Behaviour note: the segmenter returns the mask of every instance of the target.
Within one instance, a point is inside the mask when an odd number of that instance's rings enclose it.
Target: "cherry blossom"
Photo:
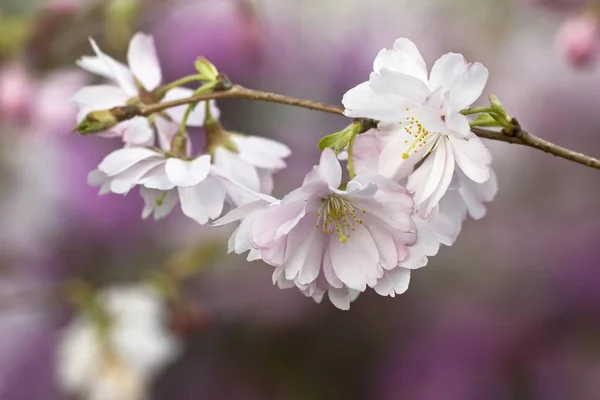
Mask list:
[[[146,398],[151,382],[158,373],[179,355],[182,343],[166,328],[165,311],[162,300],[152,288],[143,284],[129,286],[113,286],[100,293],[97,300],[109,321],[107,327],[101,328],[98,321],[93,321],[83,315],[76,317],[64,330],[58,347],[57,362],[58,383],[66,393],[93,400],[115,399],[132,400]]]
[[[72,99],[79,109],[78,121],[83,120],[88,113],[92,111],[109,109],[116,106],[122,106],[131,102],[154,103],[173,100],[192,96],[193,90],[176,86],[165,93],[159,91],[162,78],[162,74],[154,43],[153,37],[142,33],[136,33],[130,43],[127,55],[128,67],[101,51],[93,39],[89,40],[96,56],[84,56],[77,61],[77,65],[86,70],[107,79],[112,84],[106,84],[87,86],[79,90]],[[127,121],[121,122],[107,132],[105,136],[121,136],[124,142],[136,145],[154,145],[154,137],[151,122],[145,117],[135,117]],[[187,120],[187,126],[202,126],[205,119],[206,107],[201,103],[196,107]],[[181,122],[186,106],[170,108],[166,112],[174,121]],[[213,114],[218,114],[218,110],[214,109]]]
[[[369,81],[361,84],[346,93],[343,99],[346,116],[370,118],[401,126],[382,149],[383,175],[388,177],[396,174],[399,169],[413,166],[426,156],[425,161],[408,184],[407,188],[415,193],[415,201],[417,205],[427,202],[427,210],[431,211],[443,196],[452,180],[456,166],[470,179],[481,184],[489,179],[491,156],[485,146],[470,130],[469,120],[460,112],[480,97],[487,81],[489,71],[480,63],[468,63],[461,54],[449,53],[437,60],[428,76],[426,65],[416,46],[406,38],[396,40],[393,49],[383,49],[375,59],[373,72]]]
[[[324,149],[320,162],[306,177],[302,186],[285,196],[281,201],[261,199],[234,210],[216,223],[221,224],[241,219],[242,222],[230,240],[230,251],[240,252],[253,249],[260,251],[260,257],[266,262],[276,267],[272,280],[281,288],[298,287],[303,293],[319,302],[326,291],[333,305],[341,309],[348,309],[350,301],[369,286],[381,295],[390,296],[403,293],[407,289],[410,278],[410,269],[402,267],[402,262],[408,258],[408,250],[416,241],[416,229],[412,218],[413,200],[404,188],[383,177],[375,175],[359,175],[343,186],[341,166],[332,150]],[[254,253],[251,258],[257,258],[259,253]]]

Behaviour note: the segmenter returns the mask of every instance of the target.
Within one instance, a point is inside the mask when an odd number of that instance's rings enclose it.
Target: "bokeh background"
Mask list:
[[[488,92],[499,96],[510,113],[530,132],[565,146],[600,157],[600,65],[573,66],[557,38],[563,23],[591,4],[585,1],[412,0],[61,0],[0,0],[0,400],[65,399],[55,378],[57,341],[74,311],[63,298],[63,285],[76,278],[98,288],[134,281],[178,257],[199,271],[185,286],[190,311],[177,326],[185,342],[185,354],[153,382],[152,399],[279,399],[526,400],[600,400],[600,172],[526,148],[489,142],[501,190],[482,221],[467,221],[455,246],[442,249],[426,268],[414,273],[409,292],[393,299],[365,293],[344,313],[325,301],[318,306],[295,290],[283,291],[271,285],[271,267],[224,252],[230,229],[201,227],[175,212],[165,221],[140,220],[142,201],[138,194],[97,196],[97,188],[87,187],[86,175],[118,142],[72,134],[76,111],[69,101],[71,93],[94,79],[76,68],[74,60],[91,52],[87,38],[92,35],[107,52],[123,60],[130,36],[139,30],[155,35],[165,82],[192,73],[195,58],[203,54],[236,83],[339,105],[343,92],[367,79],[375,53],[403,35],[416,42],[430,66],[443,52],[460,52],[490,68]],[[283,106],[228,100],[220,103],[225,127],[284,141],[293,151],[288,168],[276,175],[276,196],[295,188],[318,158],[317,139],[344,126],[343,118]]]

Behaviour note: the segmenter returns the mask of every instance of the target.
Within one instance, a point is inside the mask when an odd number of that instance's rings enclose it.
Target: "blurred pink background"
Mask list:
[[[155,35],[165,83],[193,72],[193,60],[204,55],[235,82],[251,87],[339,105],[344,91],[367,79],[375,53],[402,36],[415,41],[429,64],[446,51],[460,52],[490,68],[488,92],[498,95],[509,112],[531,133],[572,149],[600,157],[600,66],[593,61],[598,37],[583,38],[589,62],[575,63],[564,39],[564,23],[580,15],[592,1],[396,0],[288,0],[42,1],[0,0],[0,329],[0,399],[64,399],[55,380],[55,345],[73,310],[60,297],[62,284],[78,277],[98,287],[138,279],[149,270],[160,268],[173,253],[214,241],[223,249],[186,289],[205,317],[185,337],[186,353],[153,383],[153,399],[380,399],[427,400],[600,399],[600,172],[525,147],[489,142],[501,190],[482,221],[467,221],[455,246],[441,250],[425,269],[415,272],[408,292],[394,299],[366,293],[355,302],[349,312],[341,312],[327,302],[317,305],[294,290],[283,291],[271,285],[271,267],[223,252],[230,229],[202,227],[174,212],[166,221],[141,221],[142,198],[137,194],[97,196],[97,188],[87,187],[86,175],[118,142],[73,134],[75,110],[68,100],[74,91],[94,78],[77,70],[73,61],[92,52],[86,39],[92,35],[107,52],[123,60],[130,36],[139,30]],[[275,194],[279,196],[300,184],[305,173],[318,159],[318,139],[344,127],[344,118],[276,105],[227,100],[220,102],[223,124],[230,129],[281,140],[293,150],[288,168],[276,175]]]

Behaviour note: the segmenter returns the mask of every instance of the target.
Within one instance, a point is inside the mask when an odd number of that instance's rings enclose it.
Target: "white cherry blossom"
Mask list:
[[[76,317],[63,331],[57,353],[57,377],[61,388],[66,393],[90,400],[142,400],[147,398],[149,389],[153,379],[180,354],[181,343],[166,327],[164,304],[156,292],[146,285],[139,284],[130,286],[114,286],[101,292],[98,297],[98,303],[109,319],[109,324],[105,332],[85,315]]]
[[[162,97],[155,92],[160,86],[162,79],[162,74],[154,43],[153,37],[142,33],[136,33],[131,40],[127,55],[128,64],[127,66],[102,52],[94,40],[89,39],[95,55],[82,57],[77,61],[77,65],[86,70],[107,79],[110,83],[97,85],[87,86],[79,90],[72,99],[79,109],[78,121],[82,121],[89,112],[125,105],[133,100],[152,103],[162,101],[168,101],[188,97],[194,92],[190,89],[177,87],[171,89]],[[154,137],[151,122],[145,117],[135,117],[130,120],[121,122],[104,134],[106,136],[120,136],[126,143],[145,146],[154,144]],[[188,126],[202,126],[205,118],[206,107],[201,103],[194,110],[187,121]],[[165,111],[175,122],[181,122],[186,106],[179,106]],[[212,115],[218,115],[218,111],[215,107]]]
[[[459,169],[470,179],[477,183],[485,183],[490,177],[491,155],[479,138],[470,132],[469,120],[460,112],[468,107],[481,95],[488,78],[488,70],[480,63],[468,63],[461,54],[449,53],[437,60],[428,76],[426,65],[416,46],[407,39],[401,38],[396,41],[393,48],[382,50],[375,59],[373,72],[369,81],[361,84],[346,93],[343,99],[346,116],[370,118],[400,126],[387,142],[381,154],[382,174],[389,177],[397,174],[399,169],[414,165],[425,156],[429,155],[415,176],[409,182],[407,188],[415,192],[415,204],[427,203],[427,210],[431,211],[438,203],[450,185],[455,171]]]

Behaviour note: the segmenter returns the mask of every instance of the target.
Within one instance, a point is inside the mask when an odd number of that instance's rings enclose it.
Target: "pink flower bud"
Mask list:
[[[23,67],[17,64],[13,64],[0,69],[0,115],[7,120],[16,121],[23,121],[30,113],[33,104],[34,94],[34,84]]]
[[[583,14],[571,18],[565,21],[560,29],[557,39],[558,47],[562,54],[571,65],[577,68],[589,66],[596,58],[600,44],[600,21],[596,16],[588,14]]]

